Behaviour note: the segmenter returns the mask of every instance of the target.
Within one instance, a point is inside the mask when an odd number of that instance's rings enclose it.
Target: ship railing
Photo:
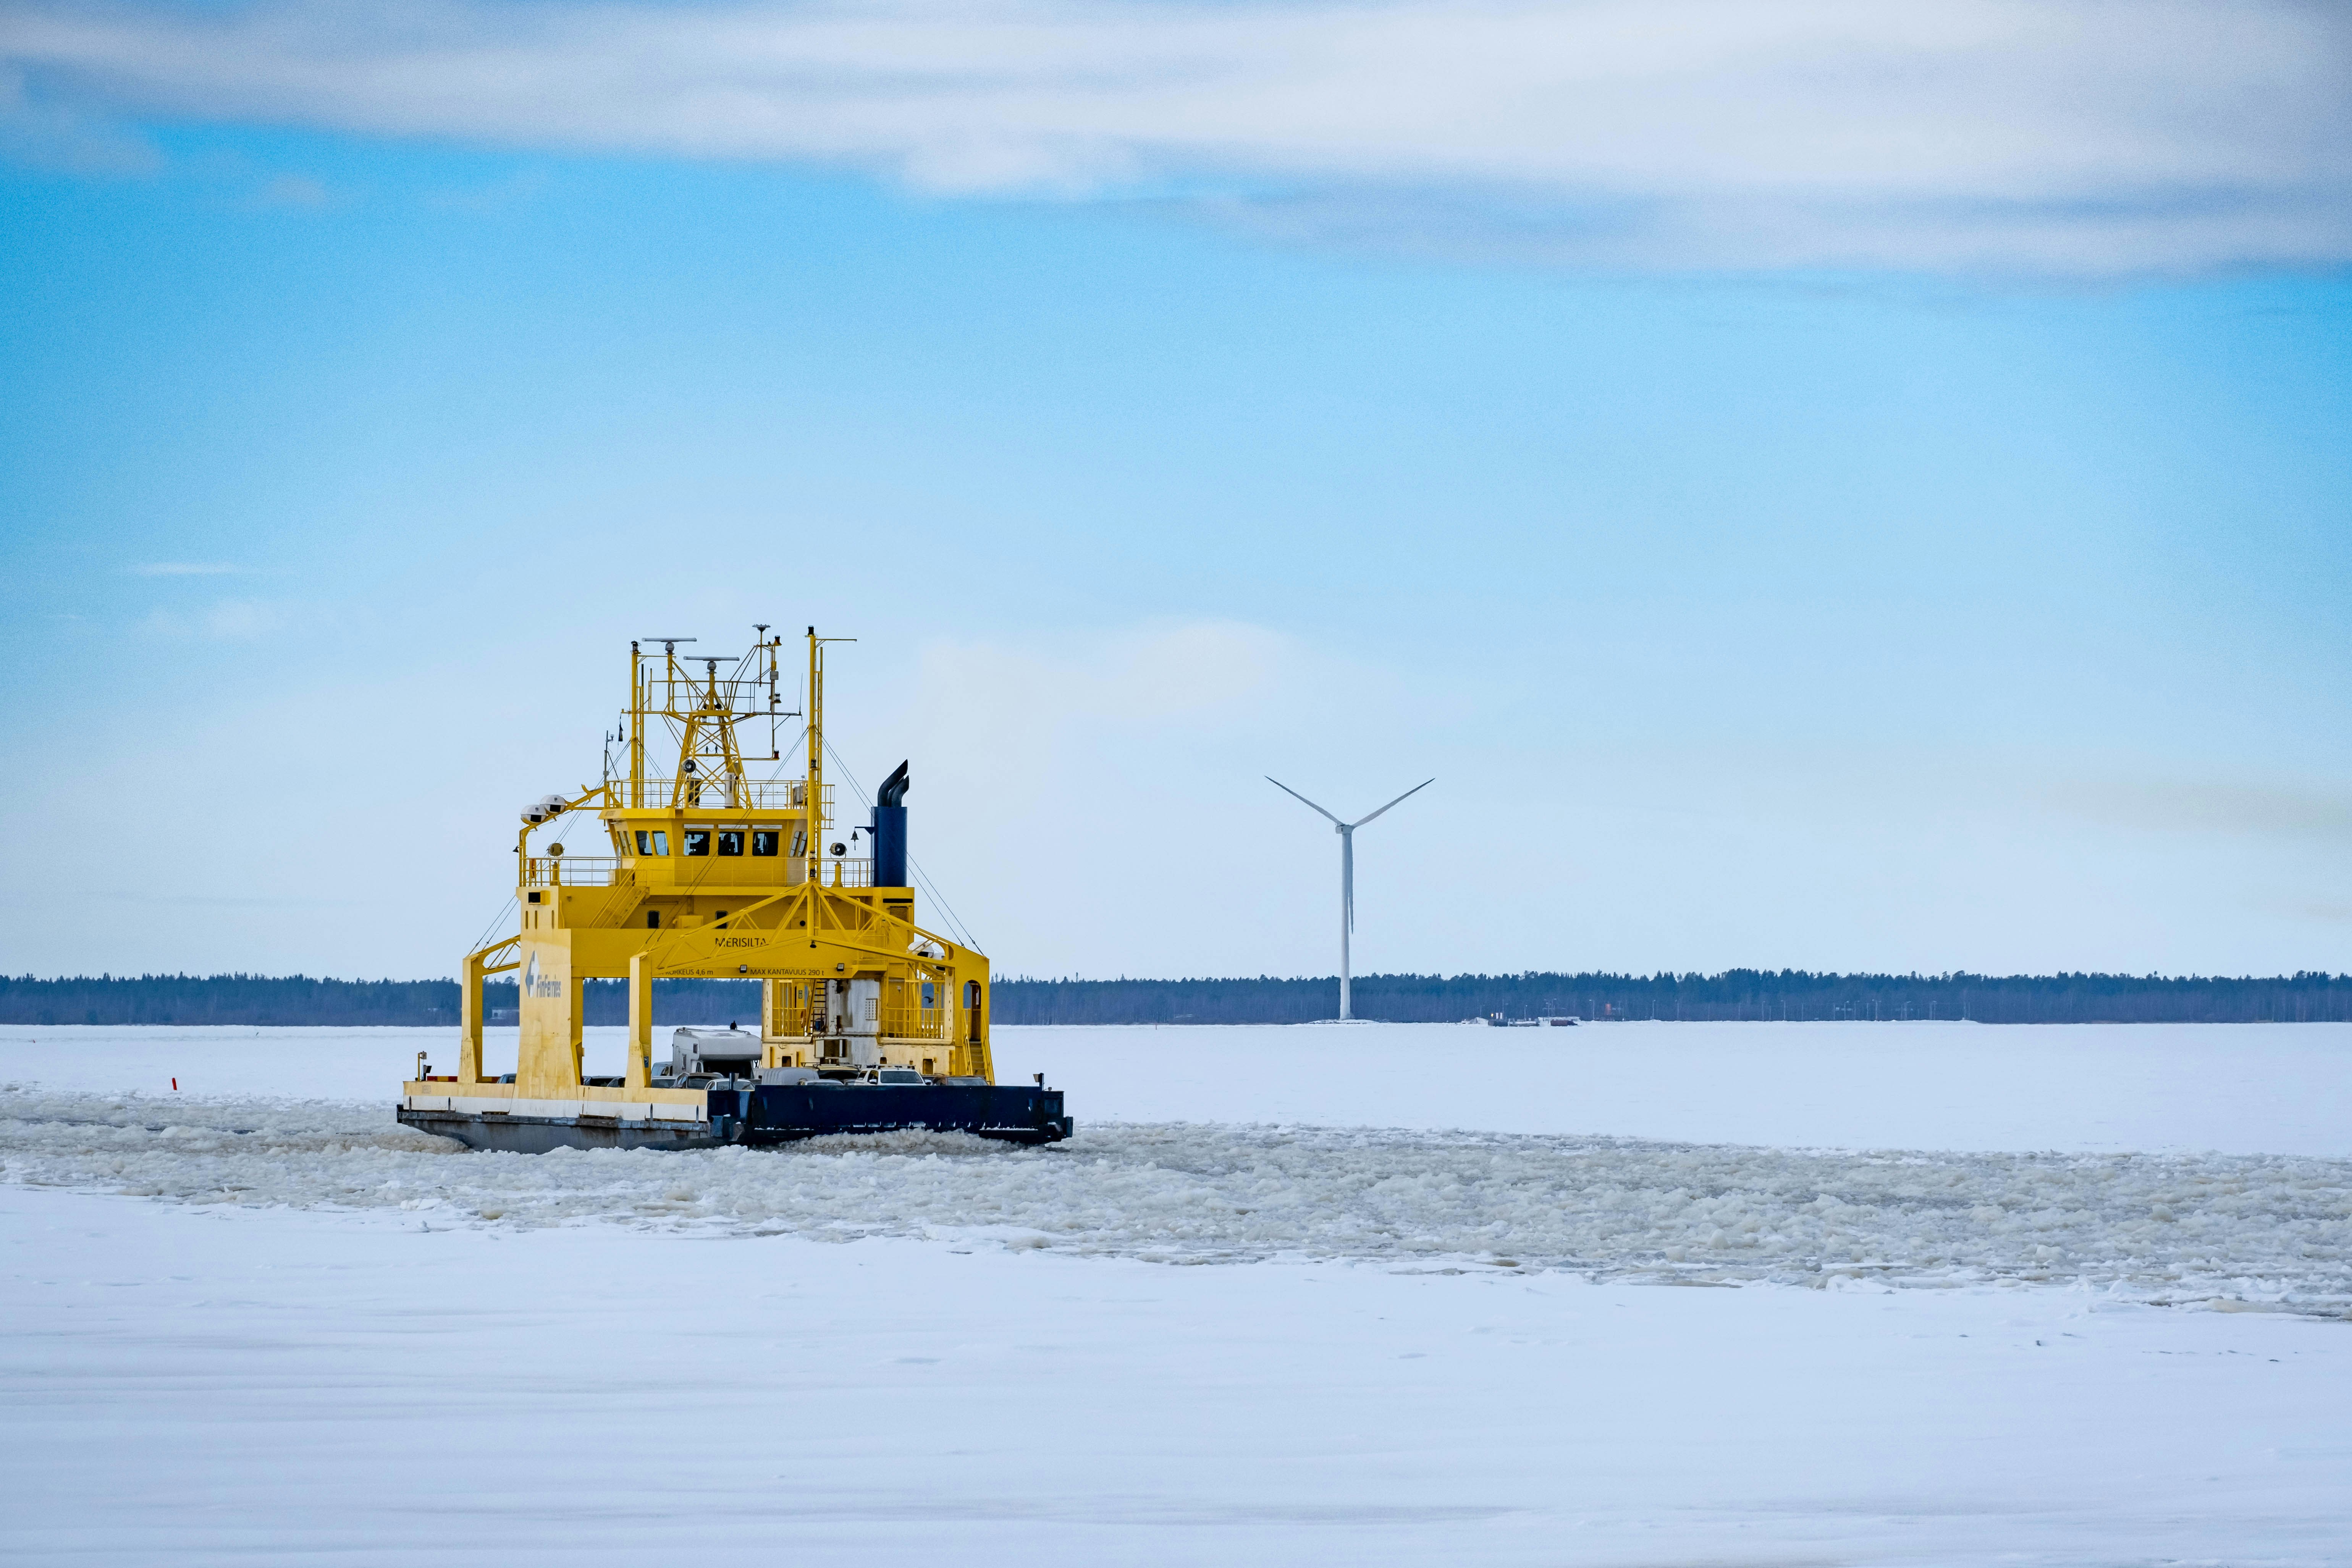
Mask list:
[[[954,1038],[954,1009],[950,1007],[885,1006],[881,1010],[881,1031],[887,1037],[949,1041]]]
[[[635,863],[612,857],[525,857],[521,886],[529,889],[559,887],[603,887],[634,882],[635,871],[624,868]],[[820,886],[861,889],[874,886],[872,858],[844,857],[824,858],[817,863]],[[774,863],[764,860],[738,861],[723,858],[712,863],[730,867],[743,863],[761,868]],[[706,867],[706,860],[698,858],[687,863],[697,868]]]
[[[806,779],[746,780],[732,784],[723,777],[694,778],[649,777],[644,780],[644,805],[646,808],[760,811],[802,811],[806,805]],[[833,818],[834,787],[828,784],[823,788],[823,821],[829,826]],[[616,781],[613,787],[616,802],[625,803],[630,791],[626,781]]]
[[[925,1007],[884,1005],[879,1011],[879,1034],[885,1037],[922,1039],[952,1042],[957,1038],[956,1009],[951,1006]],[[773,1016],[774,1037],[806,1037],[811,1032],[811,1009],[807,1005],[793,1003],[780,1006]],[[816,1010],[816,1024],[830,1026],[823,1009]]]
[[[602,887],[614,884],[621,862],[615,858],[568,857],[529,857],[524,859],[522,884],[525,888],[575,887]]]

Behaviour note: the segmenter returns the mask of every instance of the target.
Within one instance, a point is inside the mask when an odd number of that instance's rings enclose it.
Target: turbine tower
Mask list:
[[[1352,833],[1433,782],[1433,778],[1412,788],[1365,817],[1351,823],[1344,822],[1319,805],[1266,774],[1267,781],[1331,820],[1341,840],[1341,931],[1339,984],[1339,1020],[1351,1021],[1350,937],[1353,921],[1353,865]]]

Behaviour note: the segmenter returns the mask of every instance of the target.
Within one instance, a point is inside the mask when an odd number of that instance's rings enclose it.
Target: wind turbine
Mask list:
[[[1342,821],[1324,808],[1266,774],[1267,781],[1331,820],[1342,842],[1341,889],[1342,920],[1339,980],[1339,1020],[1348,1022],[1352,1018],[1350,987],[1350,938],[1353,921],[1353,860],[1352,834],[1357,828],[1366,825],[1433,782],[1433,778],[1412,788],[1363,818],[1351,823]]]

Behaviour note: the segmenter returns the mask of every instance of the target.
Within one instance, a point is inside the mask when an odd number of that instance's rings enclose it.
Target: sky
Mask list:
[[[1357,972],[1777,969],[2259,973],[2352,969],[2352,23],[2333,5],[1393,4],[79,5],[0,0],[0,718],[20,816],[0,880],[0,971],[447,975],[508,900],[518,808],[595,780],[634,636],[748,644],[754,623],[832,633],[831,738],[865,785],[909,760],[912,852],[1001,973],[1097,976],[1334,972],[1338,841],[1266,774],[1351,818],[1433,776],[1438,782],[1359,835]]]

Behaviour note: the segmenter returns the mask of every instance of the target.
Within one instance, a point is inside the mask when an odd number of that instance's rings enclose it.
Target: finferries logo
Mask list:
[[[551,999],[559,997],[561,994],[561,983],[552,979],[541,980],[538,954],[534,952],[530,957],[523,979],[524,994]]]

